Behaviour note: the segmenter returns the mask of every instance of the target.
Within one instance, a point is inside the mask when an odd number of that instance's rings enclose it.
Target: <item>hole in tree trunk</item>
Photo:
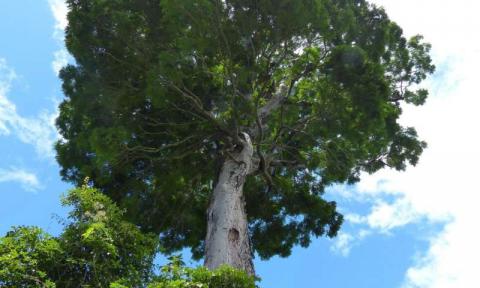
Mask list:
[[[235,244],[237,244],[239,240],[239,232],[238,230],[234,228],[230,228],[228,235],[229,242]]]

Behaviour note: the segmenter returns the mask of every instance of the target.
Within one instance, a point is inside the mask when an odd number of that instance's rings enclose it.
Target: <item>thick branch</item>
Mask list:
[[[260,117],[261,122],[262,122],[274,111],[281,106],[282,102],[287,98],[289,90],[287,86],[283,85],[281,85],[278,92],[273,95],[273,96],[263,107],[259,108],[258,112],[258,116]]]
[[[177,92],[192,105],[192,106],[199,116],[211,122],[216,128],[227,136],[231,137],[237,145],[242,143],[238,136],[238,133],[233,133],[218,121],[218,120],[211,112],[204,109],[201,99],[191,91],[184,87],[183,89],[179,87],[173,83],[161,77],[162,81],[167,85]]]
[[[269,163],[271,167],[283,167],[287,166],[288,167],[301,168],[305,168],[306,166],[298,161],[286,160],[273,160]]]

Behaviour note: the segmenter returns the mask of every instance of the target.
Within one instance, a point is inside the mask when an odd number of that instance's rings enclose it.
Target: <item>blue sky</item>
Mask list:
[[[262,278],[261,287],[299,287],[382,288],[387,287],[414,288],[480,287],[476,263],[480,256],[480,234],[476,229],[480,216],[477,178],[480,141],[478,126],[480,122],[478,82],[478,68],[480,64],[480,42],[476,37],[480,23],[476,14],[480,9],[480,3],[472,0],[376,0],[377,4],[384,6],[388,14],[403,27],[407,35],[422,34],[433,46],[433,57],[438,68],[436,74],[424,84],[432,93],[424,107],[404,107],[403,124],[417,127],[420,136],[430,144],[418,166],[401,173],[385,170],[373,175],[365,175],[360,183],[354,187],[332,187],[326,195],[329,199],[336,200],[347,221],[337,239],[318,239],[307,249],[296,248],[289,258],[274,258],[267,261],[256,261],[257,272]],[[63,31],[66,9],[62,0],[6,0],[0,2],[0,236],[14,225],[38,225],[54,235],[61,230],[53,215],[64,216],[68,210],[59,206],[59,196],[70,188],[69,184],[61,182],[52,146],[58,136],[53,125],[57,112],[56,107],[62,97],[61,84],[56,75],[58,69],[69,60],[63,46]]]

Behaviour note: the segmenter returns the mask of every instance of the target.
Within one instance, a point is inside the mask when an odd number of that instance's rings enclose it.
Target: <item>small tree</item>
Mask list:
[[[343,220],[335,204],[321,198],[325,187],[333,183],[356,183],[361,171],[374,172],[386,166],[401,170],[409,163],[415,164],[424,147],[413,128],[400,126],[397,121],[402,112],[400,103],[424,104],[427,90],[412,89],[434,70],[428,53],[430,48],[418,35],[406,41],[400,27],[390,20],[383,10],[363,0],[248,0],[114,0],[68,0],[69,9],[66,45],[76,62],[64,68],[61,73],[66,100],[61,104],[57,124],[63,137],[56,146],[64,180],[80,183],[87,174],[91,176],[95,185],[126,209],[128,217],[144,229],[158,233],[165,253],[191,246],[195,258],[205,257],[205,266],[212,268],[227,264],[253,274],[252,254],[255,250],[262,259],[276,255],[287,256],[294,245],[308,246],[312,236],[335,236]]]
[[[72,190],[63,200],[63,204],[73,207],[64,230],[60,236],[52,237],[36,227],[16,227],[0,239],[0,286],[13,288],[28,287],[63,287],[67,288],[88,287],[108,287],[111,282],[120,280],[129,287],[141,287],[150,281],[153,274],[153,258],[157,249],[156,236],[141,233],[138,228],[122,219],[123,212],[113,204],[110,199],[95,189],[85,186]]]
[[[8,288],[19,288],[36,287],[53,288],[55,284],[49,276],[48,272],[51,266],[55,264],[55,256],[61,254],[61,249],[58,241],[45,233],[40,228],[34,227],[15,227],[4,236],[0,238],[0,286]]]

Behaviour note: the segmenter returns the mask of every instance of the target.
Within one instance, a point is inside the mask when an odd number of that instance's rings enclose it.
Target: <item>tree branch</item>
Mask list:
[[[170,81],[161,76],[161,81],[178,93],[191,104],[193,108],[197,111],[198,115],[206,120],[210,121],[216,128],[227,136],[229,136],[234,139],[235,143],[240,144],[242,143],[238,136],[238,133],[233,133],[221,124],[215,116],[211,112],[204,109],[201,99],[191,91],[186,88],[182,89]]]

